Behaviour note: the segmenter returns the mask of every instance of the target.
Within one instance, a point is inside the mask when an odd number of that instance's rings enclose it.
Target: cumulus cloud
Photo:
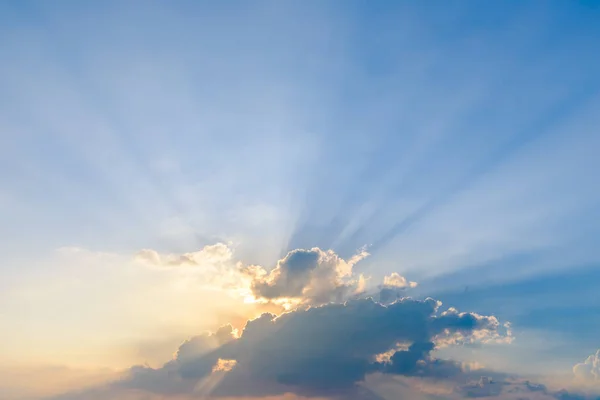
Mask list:
[[[409,288],[407,287],[413,288],[417,286],[416,282],[409,281],[404,277],[395,272],[390,275],[384,277],[383,285],[386,287],[405,288]]]
[[[215,290],[221,290],[243,299],[249,303],[269,303],[290,310],[300,306],[313,306],[336,302],[340,303],[366,294],[369,278],[355,271],[354,266],[370,255],[364,247],[346,260],[331,250],[324,250],[316,247],[311,249],[296,249],[289,252],[270,269],[257,265],[248,265],[234,258],[233,248],[223,243],[217,243],[193,252],[178,254],[162,254],[152,249],[145,249],[135,254],[135,261],[148,267],[175,271],[185,276],[195,278],[199,287]],[[396,272],[384,277],[383,284],[374,286],[378,290],[371,295],[383,304],[390,303],[404,296],[406,290],[417,286],[416,282],[410,281]]]
[[[442,313],[439,320],[455,329],[444,328],[442,332],[435,338],[437,347],[478,342],[481,343],[511,343],[514,338],[512,334],[511,326],[509,322],[501,324],[495,316],[483,316],[476,313],[470,313],[460,312],[451,306],[450,308]],[[475,331],[468,329],[472,326],[479,326],[480,328]]]
[[[432,357],[436,338],[447,333],[459,332],[466,337],[482,330],[494,330],[500,326],[496,318],[469,313],[448,312],[438,313],[441,302],[431,299],[420,301],[407,298],[385,305],[370,299],[354,299],[343,304],[335,303],[288,312],[278,316],[267,313],[247,322],[238,338],[229,325],[212,334],[205,334],[192,338],[181,345],[174,358],[161,368],[134,367],[127,378],[115,383],[114,387],[148,391],[153,393],[176,394],[193,392],[198,380],[206,380],[216,373],[225,374],[211,391],[214,396],[255,395],[271,395],[291,392],[301,395],[324,395],[344,393],[356,390],[367,374],[379,373],[390,375],[429,377],[447,377],[462,373],[461,364]],[[389,359],[379,361],[376,356],[390,351]],[[399,343],[409,343],[404,348]]]
[[[409,281],[404,277],[395,272],[389,275],[384,277],[382,285],[379,285],[379,301],[383,303],[389,303],[394,301],[404,296],[406,289],[413,288],[417,286],[417,282]]]
[[[596,353],[589,356],[584,362],[576,364],[573,368],[573,372],[576,378],[583,381],[587,381],[600,382],[600,348]]]
[[[195,277],[199,287],[222,290],[243,298],[248,302],[270,303],[282,306],[289,310],[297,306],[318,305],[334,302],[342,302],[363,293],[366,288],[367,278],[354,272],[354,266],[369,255],[365,249],[361,249],[349,259],[344,259],[331,250],[325,250],[318,248],[292,250],[270,269],[257,265],[247,265],[235,259],[233,250],[222,242],[202,248],[198,251],[180,254],[162,254],[152,249],[145,249],[135,254],[135,261],[148,267],[166,270],[171,270],[188,277]],[[392,280],[384,287],[398,289],[403,279],[408,287],[413,287],[415,283],[409,282],[398,274],[394,274],[386,278]]]
[[[440,313],[441,302],[432,299],[418,300],[405,298],[390,304],[382,304],[370,298],[352,300],[342,304],[332,303],[316,307],[302,308],[279,315],[267,313],[248,321],[239,335],[230,325],[225,326],[212,333],[206,333],[190,338],[179,347],[173,359],[160,368],[133,366],[126,377],[101,388],[56,398],[63,400],[130,398],[135,399],[206,399],[293,398],[366,399],[421,398],[419,394],[455,400],[467,398],[491,398],[501,400],[590,400],[596,397],[564,391],[552,392],[542,385],[483,369],[481,365],[469,366],[450,360],[438,359],[433,355],[440,337],[459,334],[465,339],[478,340],[492,332],[499,337],[507,334],[498,318],[449,309]],[[593,360],[588,361],[581,364],[593,365]]]
[[[321,304],[333,301],[342,301],[361,289],[361,281],[360,276],[356,276],[353,271],[354,265],[369,255],[364,249],[348,260],[344,260],[331,250],[325,251],[318,248],[311,249],[298,249],[290,252],[282,259],[278,261],[276,266],[268,273],[262,267],[253,267],[245,270],[253,277],[252,290],[256,297],[269,300],[284,299],[292,299],[298,302],[312,304]]]
[[[170,268],[179,271],[192,270],[215,275],[214,279],[202,279],[249,296],[252,300],[291,305],[287,312],[281,314],[265,313],[247,322],[240,333],[229,324],[213,332],[192,337],[180,345],[172,359],[160,368],[133,366],[126,376],[104,388],[112,395],[117,391],[139,391],[168,396],[207,394],[218,397],[255,395],[265,396],[286,394],[351,398],[361,391],[358,399],[368,395],[364,386],[365,378],[371,375],[415,377],[437,379],[459,376],[467,371],[462,363],[434,358],[434,350],[439,347],[467,342],[505,341],[512,333],[494,317],[459,311],[453,308],[440,312],[441,302],[433,299],[417,300],[402,296],[405,290],[417,285],[396,273],[386,276],[382,284],[377,287],[379,296],[365,297],[366,278],[354,272],[354,266],[369,254],[363,249],[346,261],[333,251],[316,248],[292,250],[269,271],[260,266],[243,264],[233,259],[233,253],[225,244],[206,247],[198,252],[179,255],[164,255],[148,250],[136,255],[139,262],[160,268]],[[222,272],[227,278],[215,278]]]

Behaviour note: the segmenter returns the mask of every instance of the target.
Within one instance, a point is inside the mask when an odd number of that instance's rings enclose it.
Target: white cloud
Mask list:
[[[384,277],[384,286],[399,288],[413,288],[417,286],[417,282],[409,281],[404,277],[395,272],[390,275]]]
[[[511,343],[514,339],[510,322],[500,323],[496,317],[492,316],[483,316],[476,313],[470,313],[460,312],[451,306],[449,309],[441,313],[442,316],[457,320],[466,318],[470,319],[472,324],[480,324],[484,323],[482,327],[476,331],[465,335],[463,331],[453,331],[445,330],[437,336],[434,341],[439,348],[451,345],[465,344],[470,343]]]
[[[588,382],[591,381],[595,382],[600,381],[600,348],[596,353],[589,356],[584,362],[576,364],[573,368],[573,372],[576,378],[580,380]]]
[[[166,267],[189,266],[208,266],[220,263],[231,261],[233,253],[230,247],[223,243],[217,243],[213,245],[208,245],[198,251],[194,252],[179,254],[172,254],[160,255],[157,251],[149,249],[144,249],[136,254],[136,260],[158,266]]]

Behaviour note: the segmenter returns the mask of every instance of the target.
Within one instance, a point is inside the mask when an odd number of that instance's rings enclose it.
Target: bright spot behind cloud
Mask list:
[[[384,305],[369,298],[298,309],[278,315],[267,313],[248,321],[239,337],[234,337],[231,326],[225,326],[213,334],[205,334],[192,338],[181,345],[174,359],[157,369],[137,366],[132,368],[128,377],[109,386],[107,396],[116,395],[125,389],[173,395],[188,393],[191,387],[198,389],[198,382],[214,396],[258,396],[289,393],[319,395],[329,394],[340,395],[354,391],[367,375],[377,373],[391,376],[446,377],[458,376],[464,373],[463,364],[452,361],[437,359],[432,354],[438,338],[451,334],[458,334],[473,341],[490,336],[502,336],[497,318],[453,310],[439,313],[440,302],[429,298],[423,301],[406,298]],[[215,377],[214,372],[228,372],[225,376]]]
[[[236,360],[228,359],[218,359],[216,364],[215,365],[212,370],[212,372],[216,372],[221,371],[226,372],[230,371],[234,368],[237,363],[237,361]]]
[[[144,249],[135,256],[136,261],[154,268],[177,268],[182,275],[194,276],[198,285],[227,291],[244,298],[246,303],[261,302],[269,302],[290,309],[301,304],[308,305],[323,304],[332,301],[341,302],[365,290],[365,278],[353,271],[354,266],[370,254],[363,248],[347,261],[331,250],[323,250],[319,248],[292,250],[273,267],[268,273],[266,267],[255,265],[245,265],[242,261],[235,261],[233,250],[225,244],[219,243],[203,248],[199,251],[181,254],[161,254],[154,250]],[[395,273],[394,277],[398,282],[406,278]],[[407,286],[413,287],[417,283],[411,282]]]

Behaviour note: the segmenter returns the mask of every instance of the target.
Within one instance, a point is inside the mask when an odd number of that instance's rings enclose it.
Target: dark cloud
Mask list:
[[[517,376],[500,373],[494,373],[490,371],[482,371],[490,376],[483,376],[476,380],[472,380],[466,384],[456,386],[456,393],[459,397],[476,398],[492,397],[500,399],[511,400],[600,400],[597,394],[573,392],[564,389],[557,391],[549,390],[545,385],[522,379]],[[464,376],[473,376],[473,374],[465,374]]]
[[[199,358],[210,351],[215,349],[234,339],[233,329],[231,325],[227,325],[220,328],[214,333],[207,333],[193,337],[183,343],[179,348],[175,356],[175,359],[180,362],[185,362],[189,360],[193,360]]]
[[[600,396],[598,396],[592,395],[592,396],[581,393],[574,393],[563,389],[555,393],[553,393],[553,397],[554,397],[559,400],[600,400]]]
[[[505,386],[509,384],[505,381],[499,381],[487,376],[482,376],[477,382],[473,382],[468,384],[461,387],[462,391],[465,396],[471,398],[499,396],[502,392]]]
[[[401,298],[406,296],[406,290],[410,288],[416,288],[417,282],[409,281],[404,277],[395,272],[387,276],[385,276],[382,284],[377,286],[379,291],[376,296],[381,303],[386,304],[393,302]]]
[[[409,346],[408,350],[396,351],[390,358],[390,362],[386,363],[380,363],[378,369],[383,372],[408,376],[417,376],[441,378],[447,378],[462,374],[462,369],[461,364],[452,361],[436,359],[430,357],[430,353],[435,347],[434,342],[416,342]]]
[[[224,396],[238,393],[262,395],[288,392],[325,395],[354,391],[367,374],[376,372],[411,376],[446,377],[461,373],[460,364],[432,358],[431,353],[439,336],[457,333],[468,335],[484,330],[495,330],[499,325],[495,318],[453,311],[438,313],[439,302],[429,299],[421,301],[406,298],[387,305],[368,299],[353,300],[343,304],[331,304],[286,313],[280,316],[265,314],[248,322],[239,338],[234,338],[231,327],[226,327],[211,335],[202,335],[186,341],[176,353],[176,358],[159,369],[136,367],[131,370],[131,376],[116,385],[162,393],[176,393],[178,389],[189,390],[191,383],[210,375],[219,360],[236,360],[236,364],[213,393]],[[391,351],[388,362],[375,361],[376,355]],[[395,350],[399,343],[411,343],[407,350]],[[250,389],[246,382],[254,382]]]
[[[366,375],[417,377],[433,379],[447,379],[463,375],[462,365],[453,361],[437,359],[432,355],[436,346],[468,341],[483,341],[508,335],[495,317],[449,309],[439,313],[440,302],[433,299],[417,300],[402,297],[405,290],[417,286],[398,274],[387,275],[373,298],[363,298],[365,278],[353,272],[353,266],[369,254],[363,250],[347,261],[332,252],[314,248],[290,251],[268,274],[261,266],[235,266],[234,272],[244,274],[248,287],[257,299],[303,306],[281,315],[267,313],[247,322],[240,335],[228,324],[213,333],[205,333],[191,338],[180,345],[173,359],[159,368],[136,366],[129,370],[127,376],[105,387],[108,398],[122,391],[148,393],[161,396],[276,396],[288,393],[305,396],[325,396],[331,398],[379,398],[364,386]],[[216,257],[211,253],[202,257]]]

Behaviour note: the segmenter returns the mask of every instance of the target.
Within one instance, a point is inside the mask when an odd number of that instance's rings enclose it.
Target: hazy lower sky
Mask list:
[[[158,399],[223,398],[457,399],[467,397],[558,399],[600,395],[600,91],[600,1],[266,1],[84,1],[0,0],[0,399]]]

